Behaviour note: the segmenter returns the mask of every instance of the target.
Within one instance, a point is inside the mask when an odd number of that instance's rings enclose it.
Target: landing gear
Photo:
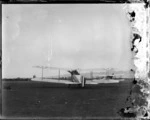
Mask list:
[[[69,88],[73,87],[71,86],[79,88],[83,88],[86,87],[81,85],[83,84],[75,84],[71,85],[73,84],[68,84],[68,88]]]
[[[81,88],[82,87],[81,84],[78,84],[78,87]]]
[[[72,87],[71,86],[71,84],[68,84],[68,88]]]

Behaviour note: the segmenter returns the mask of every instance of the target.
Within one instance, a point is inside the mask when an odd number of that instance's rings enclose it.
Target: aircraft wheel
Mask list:
[[[71,84],[68,84],[68,88],[72,87],[71,86]]]
[[[78,85],[79,89],[81,86],[79,83]]]

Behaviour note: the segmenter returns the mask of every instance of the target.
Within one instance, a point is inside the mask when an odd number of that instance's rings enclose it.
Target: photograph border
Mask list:
[[[136,68],[132,70],[135,74],[135,78],[133,82],[133,88],[134,90],[134,86],[140,86],[143,96],[142,96],[138,94],[132,94],[132,88],[130,96],[132,100],[130,101],[137,99],[137,98],[141,99],[145,99],[145,104],[141,106],[137,104],[133,105],[132,112],[136,114],[136,118],[146,118],[146,119],[150,118],[150,68],[150,1],[148,0],[121,0],[119,1],[115,0],[110,2],[109,0],[105,0],[95,1],[87,0],[89,1],[84,1],[84,3],[88,3],[92,2],[93,3],[122,3],[123,7],[123,8],[126,12],[130,22],[132,26],[131,48],[131,50],[134,55],[133,59],[135,67]],[[74,2],[79,4],[83,2],[82,0],[78,1],[73,1],[69,2],[57,0],[51,1],[53,0],[34,0],[34,3],[32,0],[28,0],[28,2],[25,1],[27,0],[22,0],[22,2],[19,1],[21,0],[9,0],[7,1],[2,1],[1,8],[0,6],[1,12],[1,16],[0,20],[1,30],[2,31],[2,4],[29,4],[34,4],[38,3],[43,4],[43,3],[47,4],[52,3],[70,3]],[[66,117],[58,117],[44,118],[39,117],[37,118],[23,118],[24,119],[105,119],[103,118],[112,119],[112,117],[87,117],[81,118],[83,117],[74,117],[70,118]],[[2,78],[1,80],[1,106],[2,104]],[[1,63],[1,78],[2,76],[2,61]],[[1,38],[1,53],[2,51],[2,40]],[[16,118],[6,118],[7,119],[16,119]],[[133,11],[134,11],[135,15],[132,15]],[[1,62],[2,60],[2,52],[1,54]],[[1,32],[0,36],[2,37],[2,32]],[[140,36],[142,40],[139,40],[139,38]],[[1,118],[5,119],[2,115]],[[22,119],[22,116],[21,118],[17,118],[17,119]],[[135,37],[135,36],[139,36],[139,37]],[[127,108],[122,108],[125,109]],[[144,115],[147,114],[146,116]]]

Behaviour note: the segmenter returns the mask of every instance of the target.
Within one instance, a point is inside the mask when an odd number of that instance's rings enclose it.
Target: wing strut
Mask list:
[[[43,79],[43,70],[44,68],[42,66],[42,81]]]
[[[58,75],[60,81],[60,70],[59,68]]]

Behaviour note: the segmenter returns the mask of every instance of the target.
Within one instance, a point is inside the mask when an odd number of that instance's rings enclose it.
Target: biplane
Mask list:
[[[42,69],[42,77],[39,78],[35,77],[34,77],[30,80],[35,81],[46,82],[55,83],[68,84],[68,88],[69,87],[72,85],[78,85],[78,86],[83,88],[84,87],[88,84],[95,85],[102,83],[119,83],[119,80],[109,79],[97,79],[93,77],[91,78],[86,77],[79,72],[84,71],[88,71],[101,70],[99,69],[78,69],[80,68],[76,69],[62,68],[53,67],[41,66],[33,66],[33,67]],[[52,79],[43,77],[43,70],[45,69],[49,69],[58,70],[59,72],[59,74],[60,74],[60,70],[64,70],[70,73],[71,76],[70,79],[65,79],[65,80],[60,78],[60,75],[59,75],[59,76],[58,79]]]

